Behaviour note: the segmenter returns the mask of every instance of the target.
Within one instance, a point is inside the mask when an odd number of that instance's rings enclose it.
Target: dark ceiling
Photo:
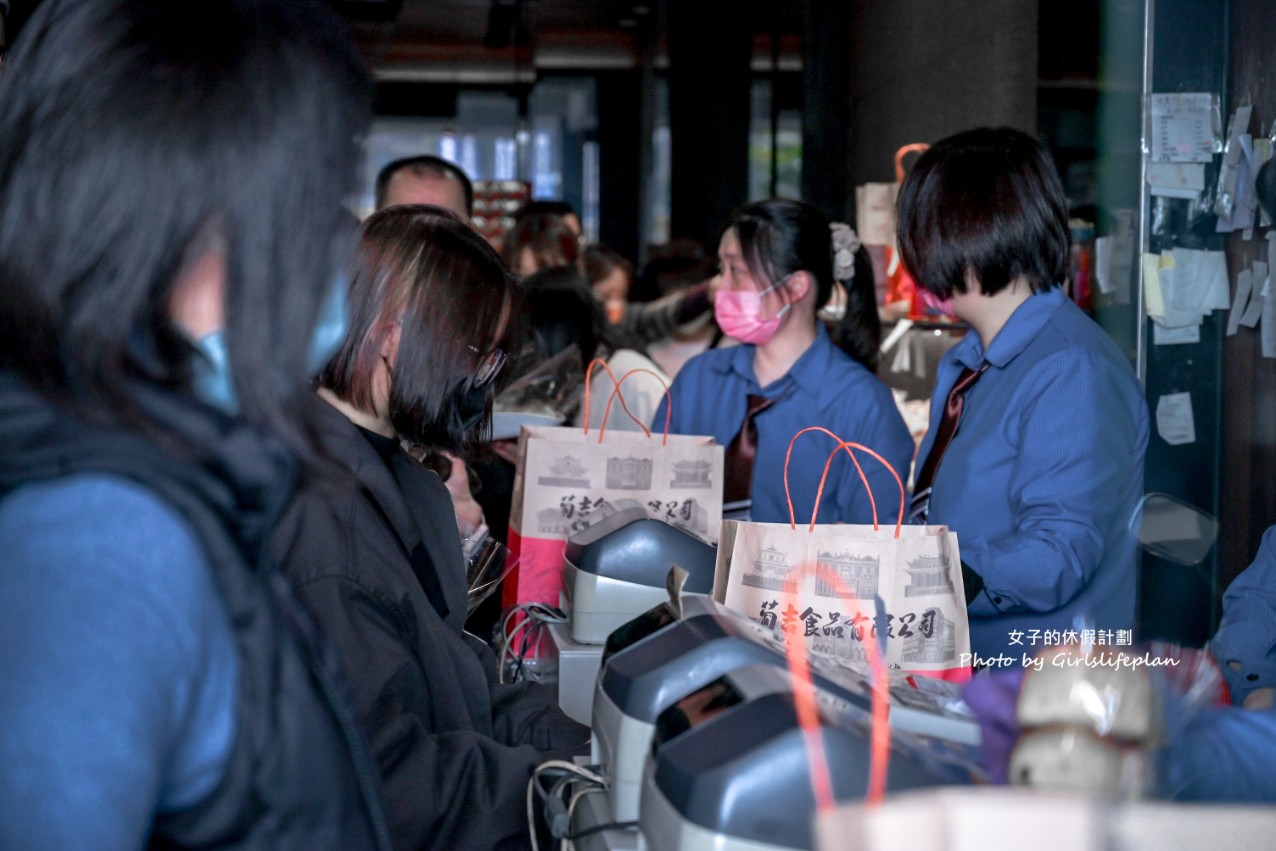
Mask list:
[[[338,4],[354,22],[355,36],[379,79],[427,82],[472,83],[527,82],[546,71],[591,71],[635,67],[648,60],[656,66],[664,65],[665,0],[338,0]],[[733,3],[704,5],[701,11],[730,9],[734,15],[758,10],[758,54],[770,57],[772,32],[780,34],[786,55],[796,56],[800,0],[772,0],[766,3],[743,0]]]

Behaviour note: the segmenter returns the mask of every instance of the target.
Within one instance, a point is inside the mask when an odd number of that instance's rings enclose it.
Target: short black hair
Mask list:
[[[541,211],[515,217],[513,223],[503,236],[501,244],[501,254],[508,267],[517,274],[519,270],[520,255],[525,248],[531,252],[538,270],[563,265],[574,265],[578,262],[580,247],[577,237],[560,214]]]
[[[350,322],[347,335],[321,377],[321,383],[345,401],[366,412],[373,409],[373,377],[380,366],[383,342],[396,327],[401,329],[390,400],[391,417],[402,438],[434,448],[466,450],[468,436],[454,409],[458,392],[464,392],[482,360],[494,346],[509,352],[525,340],[525,311],[520,290],[488,242],[448,209],[429,205],[393,205],[371,215],[362,225],[362,237],[354,259],[350,293]]]
[[[312,327],[348,252],[349,216],[341,205],[353,189],[371,109],[371,80],[342,20],[321,4],[288,0],[214,0],[192,4],[158,0],[44,0],[8,53],[0,80],[0,283],[6,303],[0,314],[0,360],[41,392],[99,420],[148,424],[131,389],[138,377],[168,387],[189,387],[193,351],[167,313],[173,287],[196,251],[216,246],[225,256],[225,335],[237,399],[244,415],[306,451],[310,445],[296,403],[304,392]]]
[[[579,214],[571,204],[562,199],[533,199],[525,202],[514,214],[515,220],[525,216],[544,214],[556,215],[564,217],[573,216],[579,219]]]
[[[473,215],[474,191],[472,181],[461,167],[441,157],[427,154],[393,160],[378,171],[375,183],[375,206],[378,211],[384,207],[389,183],[396,173],[403,171],[418,175],[430,174],[458,181],[462,187],[467,215]]]
[[[622,255],[604,243],[590,243],[585,246],[580,257],[582,270],[586,279],[591,286],[607,278],[614,270],[619,269],[626,275],[632,285],[636,276],[634,266]]]
[[[1025,132],[1006,127],[970,129],[943,139],[920,155],[901,186],[898,203],[898,240],[901,259],[916,281],[936,296],[946,298],[955,292],[966,292],[968,274],[978,281],[982,294],[993,295],[1023,276],[1035,293],[1062,284],[1067,274],[1070,242],[1067,201],[1060,178],[1043,144]]]

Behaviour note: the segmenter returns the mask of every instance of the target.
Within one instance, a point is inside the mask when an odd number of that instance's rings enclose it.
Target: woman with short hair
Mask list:
[[[353,684],[353,697],[379,763],[393,839],[402,848],[486,848],[524,844],[529,836],[525,796],[532,768],[547,759],[572,757],[588,750],[588,729],[563,715],[549,689],[534,683],[499,685],[491,649],[463,631],[467,608],[466,572],[453,504],[441,478],[402,451],[403,442],[459,453],[485,432],[510,340],[523,340],[523,305],[519,290],[490,246],[467,225],[441,207],[405,205],[385,208],[365,220],[353,265],[350,329],[322,376],[314,404],[321,446],[353,477],[349,486],[317,484],[303,491],[281,523],[274,543],[299,595],[332,640]]]
[[[941,360],[932,402],[930,429],[918,452],[919,473],[913,505],[914,519],[951,526],[960,540],[974,651],[980,657],[1032,654],[1024,639],[1047,630],[1134,629],[1136,542],[1126,527],[1143,488],[1143,461],[1148,439],[1148,414],[1143,392],[1126,356],[1093,320],[1081,312],[1061,288],[1068,272],[1069,238],[1067,205],[1060,178],[1039,141],[1011,128],[978,128],[943,139],[920,156],[902,185],[899,200],[900,256],[918,284],[940,299],[951,298],[953,311],[973,329]],[[945,424],[945,409],[961,412]]]

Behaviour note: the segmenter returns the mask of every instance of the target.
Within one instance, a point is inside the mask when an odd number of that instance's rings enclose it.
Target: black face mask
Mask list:
[[[489,409],[491,400],[489,393],[490,385],[486,385],[481,387],[467,386],[465,390],[457,394],[458,398],[454,407],[462,430],[467,439],[474,437],[473,433],[483,420]]]
[[[468,379],[455,388],[438,411],[426,411],[426,401],[422,397],[405,398],[394,381],[394,371],[390,369],[391,384],[389,396],[389,419],[399,436],[413,443],[450,451],[459,451],[478,436],[473,433],[483,421],[491,404],[490,385],[474,387]]]

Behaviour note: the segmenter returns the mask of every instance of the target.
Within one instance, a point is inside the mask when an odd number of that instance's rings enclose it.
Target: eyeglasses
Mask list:
[[[472,387],[482,387],[493,381],[500,372],[506,361],[506,353],[501,348],[496,348],[485,356],[475,372],[472,381]],[[469,349],[477,354],[481,353],[479,349],[470,344]]]

